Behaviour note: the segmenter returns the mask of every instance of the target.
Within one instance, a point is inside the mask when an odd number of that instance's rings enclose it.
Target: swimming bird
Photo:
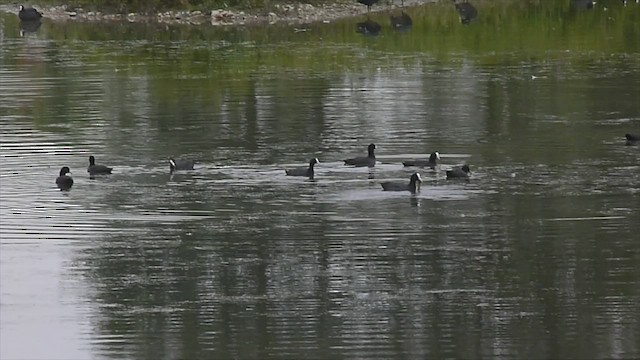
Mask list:
[[[170,158],[169,160],[170,166],[170,172],[173,173],[174,171],[181,170],[194,170],[194,166],[195,162],[194,160],[182,159],[175,160],[174,158]]]
[[[447,179],[466,178],[464,179],[469,178],[470,174],[470,170],[469,166],[465,164],[461,167],[456,167],[450,170],[446,170],[446,177]]]
[[[57,185],[60,190],[65,191],[69,190],[72,186],[74,181],[71,177],[67,175],[70,171],[69,167],[65,166],[61,168],[59,175],[56,180]]]
[[[381,25],[378,23],[372,20],[367,18],[364,22],[360,22],[356,24],[356,32],[361,33],[364,35],[368,35],[375,36],[379,34],[381,30]]]
[[[314,177],[314,165],[320,163],[318,159],[316,158],[312,158],[309,163],[309,167],[301,167],[290,169],[286,169],[285,171],[286,175],[291,176],[304,176],[308,177],[311,179],[315,178]]]
[[[364,157],[357,157],[344,160],[345,165],[349,165],[358,167],[362,167],[366,166],[370,167],[374,167],[376,163],[376,160],[374,152],[376,147],[372,142],[368,147],[368,156]]]
[[[90,175],[94,175],[111,174],[113,169],[113,168],[105,166],[106,165],[96,165],[95,162],[95,158],[92,154],[89,158],[89,165],[87,169],[87,171]]]
[[[472,20],[477,17],[477,9],[470,3],[466,0],[452,0],[459,15],[462,24],[468,24]]]
[[[372,5],[378,2],[380,0],[357,0],[358,3],[362,4],[367,6],[367,11],[369,12]]]
[[[410,30],[412,26],[412,20],[410,16],[403,11],[398,15],[390,15],[390,21],[393,28],[398,31],[402,32]]]
[[[381,185],[384,191],[408,191],[415,194],[419,190],[422,180],[419,173],[416,172],[411,175],[409,183],[403,182],[394,182],[390,181],[381,183]]]
[[[34,21],[38,20],[42,17],[42,13],[31,7],[27,8],[26,8],[22,5],[20,5],[18,15],[20,20],[25,21]]]
[[[640,135],[627,133],[626,135],[625,133],[626,141],[626,145],[630,145],[628,146],[635,145],[640,145]]]
[[[429,159],[419,159],[413,160],[403,161],[403,165],[406,167],[408,166],[429,167],[433,169],[437,166],[437,163],[440,158],[439,154],[436,150],[435,152],[431,153]]]

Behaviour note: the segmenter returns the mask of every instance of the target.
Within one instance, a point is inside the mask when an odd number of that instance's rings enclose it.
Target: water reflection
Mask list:
[[[590,0],[571,0],[571,5],[576,8],[581,9],[591,9],[594,7],[595,3],[594,1]]]
[[[381,25],[378,23],[368,18],[363,22],[360,22],[356,24],[356,32],[360,33],[364,35],[372,36],[376,36],[380,33],[381,29]]]
[[[418,207],[422,206],[421,205],[420,201],[417,197],[413,196],[410,197],[410,202],[411,206]]]
[[[478,13],[477,9],[470,3],[466,0],[453,0],[455,7],[456,11],[457,11],[460,18],[460,22],[463,24],[469,24],[472,20],[476,18]]]
[[[20,32],[21,36],[24,36],[29,33],[34,33],[40,28],[42,24],[40,20],[37,20],[33,21],[20,21],[19,25],[20,27]]]
[[[390,14],[390,20],[392,27],[396,30],[401,32],[405,32],[410,30],[413,24],[413,22],[411,18],[408,14],[402,11],[398,15]]]

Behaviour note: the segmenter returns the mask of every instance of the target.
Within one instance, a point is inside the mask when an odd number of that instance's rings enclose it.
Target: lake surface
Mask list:
[[[415,24],[408,32],[394,32],[388,23],[388,10],[370,16],[383,26],[378,37],[355,33],[357,18],[326,24],[240,28],[178,25],[55,23],[45,19],[36,32],[22,32],[15,14],[0,14],[0,358],[5,359],[212,359],[639,358],[640,350],[640,146],[625,146],[623,134],[640,130],[640,4],[579,9],[564,2],[477,2],[478,17],[463,27],[449,2],[406,9]],[[381,181],[407,181],[416,168],[403,168],[401,160],[427,157],[433,150],[441,153],[440,169],[419,169],[423,182],[419,194],[382,192]],[[366,154],[367,144],[377,144],[375,168],[346,168],[341,160]],[[318,156],[315,180],[285,176],[284,169],[303,165]],[[86,171],[89,155],[114,168],[112,175],[90,179]],[[62,166],[70,166],[75,183],[70,192],[60,192],[54,182]],[[168,157],[196,159],[195,171],[169,173]],[[467,163],[473,172],[470,181],[447,181],[445,170]]]

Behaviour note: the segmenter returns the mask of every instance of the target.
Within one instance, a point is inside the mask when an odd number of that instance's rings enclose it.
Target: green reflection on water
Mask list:
[[[219,56],[207,52],[223,52],[226,68],[234,74],[250,72],[256,64],[275,65],[326,72],[338,65],[350,66],[354,51],[364,49],[389,53],[429,53],[443,60],[460,53],[489,56],[493,53],[516,52],[523,56],[553,50],[618,52],[634,52],[639,49],[640,13],[636,5],[624,6],[614,1],[605,9],[605,5],[589,10],[579,10],[569,6],[569,0],[537,2],[503,1],[496,2],[484,1],[475,3],[480,15],[468,26],[462,26],[450,2],[432,3],[405,9],[413,19],[413,29],[405,33],[395,33],[391,27],[388,16],[397,10],[385,10],[372,13],[371,18],[384,26],[379,37],[365,37],[355,32],[355,25],[363,16],[344,19],[328,24],[319,23],[289,26],[280,24],[265,26],[227,27],[151,24],[107,23],[102,24],[69,22],[55,23],[46,20],[38,35],[77,50],[82,50],[81,56],[118,56],[121,63],[165,55],[194,67],[195,72],[203,70],[199,65]],[[6,15],[6,36],[18,36],[17,17]],[[281,45],[270,49],[256,50],[265,45]],[[94,48],[88,42],[101,42],[101,47]],[[124,50],[120,41],[132,42]],[[167,49],[150,49],[150,45],[167,47]],[[180,50],[170,51],[177,45],[172,42],[180,42]],[[136,46],[135,41],[144,42]]]

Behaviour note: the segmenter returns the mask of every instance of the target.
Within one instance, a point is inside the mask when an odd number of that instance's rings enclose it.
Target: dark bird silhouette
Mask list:
[[[452,0],[459,15],[462,24],[468,24],[472,20],[477,17],[477,9],[470,3],[466,0]]]
[[[356,26],[356,32],[366,35],[375,36],[379,34],[381,30],[381,25],[373,20],[367,19],[366,21],[357,23]]]
[[[182,159],[175,160],[174,158],[170,158],[169,160],[170,166],[170,172],[173,173],[174,171],[181,170],[194,170],[194,166],[195,162],[194,160]]]
[[[357,0],[358,3],[368,6],[367,7],[369,13],[371,6],[379,1],[380,0]]]
[[[22,5],[20,5],[18,15],[20,20],[23,21],[33,21],[40,20],[42,17],[42,13],[31,7],[27,8],[26,8]]]
[[[105,166],[106,165],[96,165],[95,162],[95,158],[92,154],[89,158],[89,165],[87,169],[87,172],[91,175],[96,175],[111,174],[113,169],[113,168]]]
[[[56,183],[58,187],[61,191],[65,191],[70,190],[73,184],[73,180],[70,176],[66,175],[71,172],[70,171],[69,167],[65,166],[61,168],[59,175],[56,180]]]
[[[403,165],[406,167],[408,166],[429,167],[433,169],[437,166],[437,163],[440,159],[439,153],[436,151],[432,153],[431,152],[429,159],[419,159],[413,160],[403,161]]]
[[[391,14],[390,17],[390,21],[393,28],[398,31],[403,32],[410,30],[412,26],[412,20],[410,16],[403,11],[398,15],[395,15]]]
[[[640,145],[640,135],[627,133],[628,134],[625,134],[626,141],[626,145],[630,145],[628,146],[635,145]]]
[[[315,178],[314,177],[314,165],[319,163],[319,160],[316,158],[312,158],[309,163],[309,167],[301,167],[290,169],[286,169],[285,171],[286,175],[291,176],[305,176],[310,178],[311,179]]]
[[[358,167],[362,167],[366,166],[370,167],[374,167],[376,163],[376,160],[374,152],[376,147],[373,143],[368,146],[368,156],[364,157],[357,157],[344,160],[345,165],[349,165]]]
[[[422,180],[419,173],[415,173],[411,175],[409,183],[403,182],[386,182],[380,183],[384,191],[408,191],[414,193],[419,190]]]
[[[446,170],[446,175],[447,179],[451,179],[464,178],[464,179],[469,178],[470,174],[470,169],[468,165],[464,165],[461,167],[456,167],[450,170]]]

